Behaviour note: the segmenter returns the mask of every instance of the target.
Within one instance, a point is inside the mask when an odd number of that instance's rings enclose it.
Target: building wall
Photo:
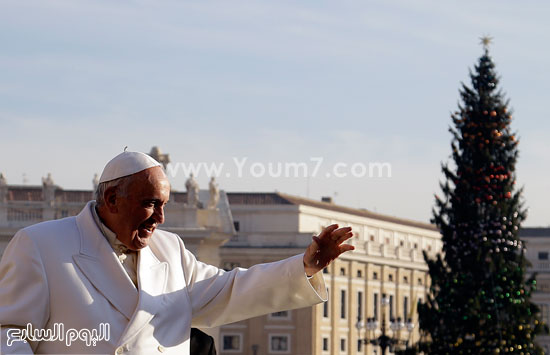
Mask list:
[[[268,316],[260,317],[221,328],[220,354],[254,354],[252,345],[257,345],[257,354],[279,354],[270,348],[269,337],[277,332],[290,338],[289,353],[299,355],[322,354],[374,354],[376,350],[372,345],[362,345],[358,352],[358,341],[366,336],[364,327],[360,332],[356,328],[360,307],[362,321],[374,316],[374,303],[375,293],[378,300],[378,320],[383,316],[380,303],[383,295],[392,296],[394,317],[410,318],[417,324],[416,302],[425,297],[427,281],[427,268],[422,256],[422,249],[433,255],[441,246],[439,233],[428,225],[424,228],[305,205],[284,205],[272,206],[232,204],[231,208],[234,220],[240,226],[236,236],[219,251],[222,264],[227,268],[277,260],[283,257],[303,252],[311,240],[311,235],[319,233],[322,227],[334,223],[352,226],[356,235],[350,243],[356,247],[355,251],[344,254],[330,266],[324,275],[330,296],[327,304],[320,304],[310,309],[292,311],[292,316],[281,323]],[[231,336],[230,330],[240,335],[244,341],[239,351],[223,349],[223,335]],[[419,339],[418,325],[411,333],[400,331],[400,338],[413,342]],[[278,215],[277,223],[272,223],[271,213]],[[405,298],[407,303],[407,314],[403,315]],[[389,324],[389,309],[385,309],[385,316]]]
[[[532,302],[538,305],[541,311],[542,320],[548,325],[550,325],[550,234],[550,228],[528,228],[524,231],[519,232],[521,239],[525,241],[527,250],[526,255],[527,259],[532,263],[528,270],[528,276],[536,272],[537,290],[533,295]],[[538,336],[536,340],[543,348],[546,354],[550,354],[550,336]]]
[[[267,315],[246,320],[221,327],[218,354],[254,354],[252,346],[257,346],[257,354],[267,354],[270,342],[270,337],[284,337],[288,339],[289,343],[288,351],[279,352],[279,354],[313,354],[311,347],[311,332],[312,308],[305,308],[286,312],[284,315]],[[259,248],[240,247],[232,248],[221,248],[221,257],[226,269],[237,267],[247,268],[258,263],[277,261],[303,252],[303,248],[270,248],[266,250]],[[239,346],[241,351],[223,351],[224,336],[237,336],[241,338]]]

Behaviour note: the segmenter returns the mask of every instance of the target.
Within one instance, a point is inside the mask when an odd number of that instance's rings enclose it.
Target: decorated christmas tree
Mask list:
[[[481,39],[485,50],[471,74],[471,87],[462,84],[458,111],[452,114],[452,163],[442,165],[445,180],[441,183],[442,197],[436,197],[433,221],[442,233],[443,251],[433,260],[425,255],[431,280],[430,292],[424,303],[419,305],[420,328],[424,335],[421,349],[431,354],[543,354],[542,350],[534,343],[535,335],[548,329],[539,321],[538,308],[529,300],[536,287],[536,280],[526,275],[525,244],[518,238],[518,230],[527,213],[522,206],[521,189],[515,189],[515,167],[518,154],[518,141],[510,126],[512,117],[508,104],[498,86],[499,82],[489,51],[490,38],[486,37]]]

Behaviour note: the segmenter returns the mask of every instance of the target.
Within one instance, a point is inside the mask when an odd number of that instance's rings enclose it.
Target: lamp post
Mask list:
[[[380,326],[380,336],[376,337],[376,331],[379,327],[379,324],[376,318],[368,318],[366,324],[362,320],[361,315],[358,315],[358,320],[356,326],[360,337],[361,328],[366,328],[365,338],[359,339],[364,344],[370,344],[381,347],[382,355],[386,355],[386,351],[389,347],[391,352],[395,346],[403,346],[408,344],[408,340],[401,340],[401,331],[404,330],[408,333],[407,339],[408,339],[414,328],[414,324],[410,318],[406,323],[399,317],[396,319],[390,319],[390,324],[389,329],[392,330],[392,338],[388,334],[385,313],[385,308],[389,303],[389,299],[385,297],[381,299],[382,307],[382,320]]]

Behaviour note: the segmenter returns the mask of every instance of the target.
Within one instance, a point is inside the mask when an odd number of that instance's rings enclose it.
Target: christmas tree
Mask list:
[[[442,234],[443,250],[434,260],[425,255],[431,280],[430,291],[425,303],[419,305],[420,328],[425,336],[420,348],[430,354],[543,354],[542,350],[534,343],[535,335],[548,330],[540,321],[537,306],[529,301],[536,288],[536,280],[526,277],[525,245],[518,237],[519,226],[526,216],[526,210],[522,208],[521,189],[515,189],[515,166],[518,155],[518,141],[510,126],[512,117],[506,100],[498,87],[499,81],[488,48],[491,39],[486,37],[481,40],[485,50],[471,74],[471,87],[462,84],[458,111],[452,114],[452,165],[444,164],[442,168],[445,178],[441,185],[443,197],[437,197],[432,222],[436,224]]]

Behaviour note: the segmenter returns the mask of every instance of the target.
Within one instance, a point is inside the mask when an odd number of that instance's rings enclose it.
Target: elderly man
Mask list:
[[[190,326],[213,327],[272,312],[309,306],[326,300],[327,296],[321,270],[342,253],[354,248],[343,242],[352,236],[351,227],[339,228],[335,225],[327,226],[312,242],[304,254],[281,261],[228,272],[200,262],[187,250],[179,236],[156,228],[164,222],[164,209],[170,194],[170,185],[159,163],[144,153],[123,152],[107,164],[100,179],[95,201],[89,202],[78,216],[38,224],[19,231],[9,244],[0,263],[0,316],[2,353],[117,353],[145,354],[160,353],[189,354]]]

